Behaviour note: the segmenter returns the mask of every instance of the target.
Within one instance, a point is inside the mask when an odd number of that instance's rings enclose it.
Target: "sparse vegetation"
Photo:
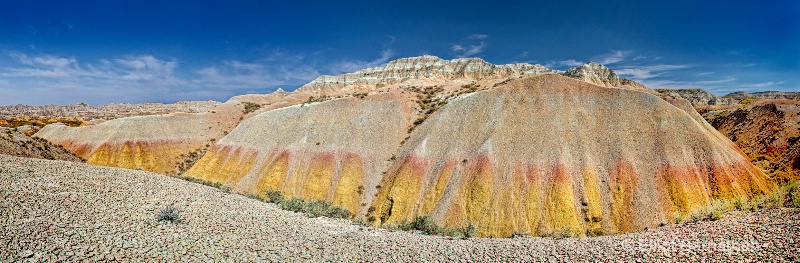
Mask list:
[[[174,176],[174,177],[185,180],[191,182],[213,187],[221,189],[222,187],[222,183],[216,182],[207,181],[202,179],[192,177],[188,176]]]
[[[243,113],[246,114],[253,112],[254,112],[262,107],[262,105],[260,104],[255,103],[251,102],[244,102],[243,104],[244,106]]]
[[[267,202],[274,203],[278,205],[285,210],[302,213],[310,217],[317,217],[324,216],[332,218],[340,218],[349,219],[352,214],[349,210],[334,205],[330,202],[325,200],[321,201],[317,200],[306,200],[301,198],[293,197],[290,199],[285,199],[282,192],[270,189],[265,191],[265,195],[267,196]]]
[[[318,97],[314,96],[310,96],[307,100],[307,101],[302,104],[306,104],[316,102],[323,102],[329,100],[333,99],[332,98],[326,95],[322,95]],[[367,94],[365,93],[364,93],[365,95]]]
[[[265,194],[267,198],[267,202],[279,204],[283,202],[283,193],[279,191],[270,189],[269,189],[265,191]]]
[[[444,236],[459,237],[464,239],[473,237],[476,233],[476,226],[471,222],[467,221],[461,227],[455,228],[438,225],[429,215],[421,215],[416,217],[411,221],[405,221],[395,224],[386,225],[385,227],[390,229],[408,231],[412,231],[414,230],[422,232],[429,235],[439,235]],[[367,221],[371,222],[375,219]]]
[[[741,100],[740,103],[744,105],[748,105],[756,101],[758,99],[754,98],[745,98]]]
[[[42,151],[41,154],[42,157],[46,159],[53,160],[57,159],[54,156],[48,152]]]
[[[423,88],[422,89],[415,86],[413,86],[406,89],[418,93],[417,98],[417,102],[420,108],[419,110],[422,115],[414,121],[412,125],[408,130],[408,133],[411,133],[416,127],[422,123],[432,114],[447,103],[446,99],[439,98],[435,95],[442,92],[443,88],[440,86],[431,86]]]
[[[166,221],[164,222],[177,223],[175,224],[180,223],[184,220],[183,219],[180,214],[180,210],[177,209],[174,205],[175,204],[171,204],[161,209],[159,213],[156,217],[159,222]]]
[[[733,199],[717,199],[710,205],[702,209],[693,212],[688,215],[677,211],[673,213],[673,222],[680,223],[698,221],[715,221],[723,218],[726,212],[735,210],[747,212],[750,211],[757,211],[763,209],[774,209],[783,207],[792,208],[800,208],[800,182],[794,181],[781,186],[771,194],[756,196],[750,199],[740,196]]]
[[[493,84],[492,88],[493,87],[501,86],[507,84],[510,80],[511,82],[512,78],[508,78],[503,81],[499,82],[498,82],[494,84]]]
[[[208,150],[211,144],[206,144],[203,148],[199,148],[191,152],[179,155],[180,160],[176,161],[175,165],[175,169],[172,173],[176,175],[180,175],[187,171],[198,161],[202,158]],[[214,140],[212,138],[212,143]]]
[[[574,237],[575,235],[574,231],[569,227],[565,227],[558,229],[542,230],[538,231],[538,234],[543,237],[548,237],[557,239],[561,239],[565,238]]]

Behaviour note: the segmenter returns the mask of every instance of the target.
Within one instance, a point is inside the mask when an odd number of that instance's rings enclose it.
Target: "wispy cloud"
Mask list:
[[[33,104],[53,103],[64,104],[80,102],[98,103],[162,101],[172,99],[178,100],[207,99],[225,100],[231,96],[249,93],[267,93],[280,87],[295,87],[306,83],[320,75],[313,65],[304,60],[305,55],[276,52],[252,61],[229,60],[195,70],[184,70],[182,75],[177,73],[181,65],[177,60],[158,58],[152,55],[131,55],[85,62],[74,57],[58,56],[46,54],[26,54],[18,52],[7,53],[12,61],[0,69],[0,94],[14,94],[0,98],[0,105],[23,103]]]
[[[650,79],[662,76],[673,70],[683,69],[691,66],[688,65],[676,65],[658,64],[658,65],[631,67],[622,68],[614,71],[619,75],[626,76],[624,75],[632,76],[636,80],[643,80]]]
[[[331,65],[330,70],[332,74],[338,74],[349,73],[357,71],[362,69],[379,66],[389,61],[395,53],[393,50],[386,48],[381,53],[378,58],[371,61],[351,60],[343,60],[335,63]]]
[[[566,60],[556,61],[551,61],[544,64],[545,67],[552,68],[557,68],[566,66],[567,67],[576,67],[585,64],[584,62],[581,62],[574,59],[570,59]]]
[[[753,84],[749,85],[756,88],[763,88],[778,85],[785,83],[785,81],[778,81],[776,82],[770,81],[766,82],[765,82]]]
[[[120,69],[124,72],[121,76],[121,79],[138,81],[142,80],[149,81],[155,80],[170,81],[174,81],[173,73],[178,64],[176,61],[168,61],[160,60],[150,55],[143,55],[139,56],[134,56],[113,60],[118,64],[128,69]]]
[[[233,91],[267,92],[276,89],[281,86],[294,85],[298,85],[307,82],[320,75],[319,72],[310,66],[300,63],[304,56],[299,56],[291,54],[273,54],[261,61],[249,62],[244,62],[236,60],[225,61],[218,65],[202,68],[194,72],[201,77],[193,81],[196,85]]]
[[[478,54],[483,52],[487,46],[485,41],[488,37],[488,35],[482,34],[473,34],[467,37],[470,43],[466,43],[456,44],[451,46],[451,50],[455,53],[455,57],[459,58],[470,57]]]
[[[473,34],[468,37],[470,39],[475,39],[480,40],[485,39],[489,36],[485,34]]]
[[[688,81],[670,79],[652,80],[641,80],[642,84],[652,88],[671,88],[675,89],[686,88],[700,88],[710,90],[714,90],[720,87],[719,84],[730,84],[738,79],[732,77],[728,77],[723,79]]]
[[[625,51],[615,50],[608,53],[595,56],[591,60],[601,64],[606,65],[614,64],[623,61],[626,57],[631,54],[631,51]]]

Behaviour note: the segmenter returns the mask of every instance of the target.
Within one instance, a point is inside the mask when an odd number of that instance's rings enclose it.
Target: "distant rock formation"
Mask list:
[[[800,101],[780,99],[762,99],[747,105],[741,105],[736,108],[724,110],[708,116],[710,123],[739,146],[754,162],[758,166],[764,170],[769,172],[775,181],[785,183],[792,180],[800,180]]]
[[[739,103],[738,99],[730,97],[718,97],[702,89],[656,89],[656,91],[664,95],[669,96],[676,98],[680,98],[688,100],[692,105],[730,105]]]
[[[122,103],[115,103],[97,106],[92,106],[85,103],[81,103],[66,105],[52,105],[34,106],[22,105],[0,106],[0,118],[9,118],[28,117],[35,118],[39,117],[56,118],[64,118],[89,120],[96,119],[106,120],[124,117],[150,115],[176,113],[176,112],[193,113],[205,112],[214,107],[218,106],[221,102],[211,101],[182,101],[170,104],[160,103],[142,103],[138,104]]]
[[[568,69],[563,75],[600,86],[607,87],[617,87],[653,93],[652,90],[632,80],[621,78],[610,69],[596,62],[588,62],[588,63],[577,67]]]
[[[771,91],[757,92],[751,93],[740,91],[741,92],[736,92],[725,95],[724,98],[731,98],[740,100],[747,98],[772,99],[800,99],[800,92],[793,92]]]
[[[560,73],[559,71],[546,68],[538,64],[534,65],[523,63],[500,65],[494,65],[479,58],[461,58],[448,61],[435,56],[424,55],[419,57],[403,58],[392,61],[383,66],[364,69],[351,73],[334,76],[323,75],[296,90],[301,91],[309,91],[318,92],[333,89],[339,89],[349,86],[380,85],[378,86],[397,84],[407,80],[433,78],[442,80],[465,79],[501,79],[511,77],[517,77],[525,75],[534,75]]]

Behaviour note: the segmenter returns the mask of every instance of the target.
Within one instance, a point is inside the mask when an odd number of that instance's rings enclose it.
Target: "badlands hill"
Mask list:
[[[770,172],[770,176],[777,182],[787,182],[793,180],[800,180],[800,101],[784,99],[760,99],[752,103],[706,112],[706,116],[711,124],[737,144],[752,159],[755,164],[764,170]]]
[[[669,96],[680,99],[685,99],[689,101],[692,105],[730,105],[739,103],[739,100],[733,98],[725,97],[718,97],[712,94],[707,91],[700,89],[656,89],[657,92],[664,95]]]
[[[679,90],[657,89],[665,97],[683,98],[690,101],[694,107],[712,126],[734,142],[750,159],[774,181],[780,183],[786,183],[793,180],[800,180],[800,124],[800,92],[782,92],[772,91],[748,93],[744,92],[735,92],[721,97],[717,97],[706,91],[699,89],[683,89]]]
[[[35,135],[58,143],[88,159],[89,163],[165,172],[180,170],[169,164],[181,161],[182,155],[209,144],[209,151],[183,175],[231,186],[239,192],[261,194],[267,189],[280,190],[288,196],[329,200],[354,212],[355,216],[376,225],[393,224],[430,214],[440,224],[457,227],[469,222],[477,225],[480,235],[504,237],[517,233],[545,235],[554,231],[567,231],[574,235],[636,231],[671,221],[674,212],[687,213],[711,203],[713,199],[755,195],[770,191],[774,186],[731,142],[702,119],[686,100],[665,97],[633,81],[622,79],[602,65],[590,63],[563,73],[530,64],[493,65],[479,59],[444,60],[430,56],[395,60],[386,65],[339,76],[323,76],[295,91],[235,97],[208,113],[124,118],[89,127],[48,126]]]
[[[76,162],[81,162],[81,159],[59,145],[54,145],[40,138],[32,138],[19,129],[13,128],[0,127],[0,154],[23,157],[57,160],[62,160]]]
[[[77,128],[55,125],[49,125],[35,135],[66,148],[92,164],[128,168],[135,168],[167,174],[180,174],[187,170],[215,141],[220,139],[243,120],[264,112],[293,105],[349,97],[362,97],[387,85],[401,83],[420,87],[444,84],[449,93],[469,84],[473,90],[513,78],[524,76],[560,72],[535,65],[523,63],[504,65],[494,65],[476,58],[447,60],[432,56],[422,56],[395,60],[384,66],[366,69],[338,76],[322,76],[292,92],[277,91],[271,94],[252,94],[236,96],[221,104],[205,104],[195,105],[190,103],[163,105],[156,108],[183,108],[189,112],[206,109],[210,105],[216,105],[205,111],[194,113],[174,113],[123,118],[95,125]],[[78,104],[56,108],[48,106],[38,107],[8,106],[9,111],[39,112],[50,111],[62,112],[66,109],[75,109],[91,113],[96,111],[118,113],[139,112],[143,109],[152,110],[150,106],[121,105],[127,107],[108,107],[93,108],[87,105]]]

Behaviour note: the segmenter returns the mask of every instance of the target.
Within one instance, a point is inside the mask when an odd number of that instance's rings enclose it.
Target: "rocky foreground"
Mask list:
[[[800,259],[800,212],[796,209],[782,209],[743,214],[731,214],[719,221],[672,225],[639,233],[593,238],[573,238],[561,239],[528,237],[505,239],[474,238],[465,240],[386,230],[353,225],[349,221],[320,218],[309,219],[302,215],[281,210],[273,205],[239,195],[157,174],[140,171],[101,167],[78,163],[21,158],[0,155],[0,261],[229,261],[378,261],[597,261],[606,260],[629,261],[747,261],[796,262]],[[157,221],[156,217],[161,208],[173,203],[179,209],[184,220],[178,224]]]

